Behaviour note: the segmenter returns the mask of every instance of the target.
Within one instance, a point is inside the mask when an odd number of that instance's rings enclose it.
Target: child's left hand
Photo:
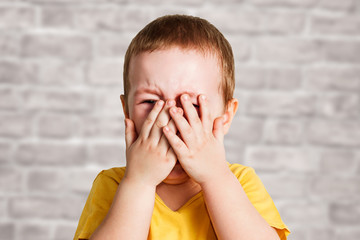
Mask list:
[[[226,161],[225,154],[225,150],[223,142],[224,136],[223,125],[224,117],[221,116],[212,121],[209,109],[207,105],[207,101],[204,95],[199,96],[200,110],[201,120],[197,112],[197,111],[190,100],[188,94],[181,95],[181,100],[183,108],[188,120],[183,116],[181,108],[172,107],[169,112],[176,125],[181,135],[182,139],[167,127],[164,127],[164,133],[178,158],[183,168],[190,177],[200,184],[215,180],[216,177],[221,176],[229,171]]]

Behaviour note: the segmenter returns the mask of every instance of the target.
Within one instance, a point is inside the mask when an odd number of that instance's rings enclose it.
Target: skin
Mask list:
[[[223,141],[224,135],[228,132],[238,105],[237,99],[230,100],[224,110],[222,91],[219,88],[221,74],[217,58],[210,55],[204,55],[194,50],[184,50],[174,47],[168,49],[142,53],[132,58],[129,73],[131,84],[127,105],[130,112],[124,112],[126,127],[125,135],[127,166],[125,176],[119,187],[107,216],[90,239],[147,239],[156,192],[172,210],[176,210],[202,189],[209,214],[216,233],[219,239],[279,239],[274,229],[270,227],[251,204],[237,179],[227,166]],[[121,96],[122,104],[126,104],[123,96]]]

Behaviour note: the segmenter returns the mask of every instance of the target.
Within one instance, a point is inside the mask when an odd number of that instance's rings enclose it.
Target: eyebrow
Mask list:
[[[142,94],[143,93],[160,94],[160,92],[158,90],[154,89],[140,88],[135,91],[134,95]],[[190,91],[185,91],[181,93],[181,95],[186,93],[187,94],[191,97],[196,99],[197,95],[201,95]]]

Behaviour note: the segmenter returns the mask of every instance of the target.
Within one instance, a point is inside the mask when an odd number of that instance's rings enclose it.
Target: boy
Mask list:
[[[229,130],[233,118],[237,110],[238,102],[233,98],[234,82],[234,63],[232,51],[228,42],[216,28],[205,20],[195,17],[174,15],[159,18],[148,24],[132,41],[126,53],[124,67],[124,93],[121,98],[125,116],[126,168],[115,168],[103,171],[96,178],[80,219],[74,239],[222,239],[285,239],[289,232],[280,217],[271,199],[253,169],[237,164],[230,164],[226,162],[223,140],[224,136]]]

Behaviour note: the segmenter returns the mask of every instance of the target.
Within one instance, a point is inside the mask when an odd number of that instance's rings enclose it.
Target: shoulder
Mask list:
[[[237,163],[233,163],[233,164],[228,163],[229,168],[233,173],[239,180],[244,178],[246,177],[250,177],[254,175],[256,175],[255,172],[255,170],[251,167],[242,165]]]
[[[118,183],[121,181],[125,174],[126,167],[114,167],[116,168],[105,169],[107,170],[102,170],[97,176],[95,180],[99,178],[102,179],[107,179],[112,180]]]
[[[106,189],[107,190],[113,189],[115,190],[123,178],[125,174],[125,167],[115,167],[117,168],[112,168],[104,170],[103,170],[99,173],[98,174],[94,180],[93,185],[93,190],[99,190],[101,191]]]

